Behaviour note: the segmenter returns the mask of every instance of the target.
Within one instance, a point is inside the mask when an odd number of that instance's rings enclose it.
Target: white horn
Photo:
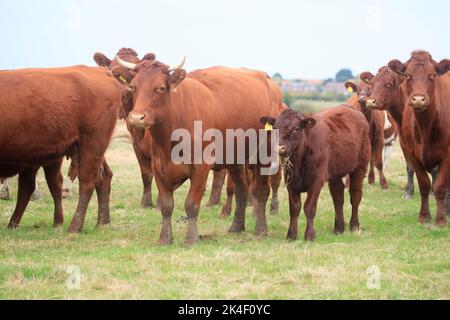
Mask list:
[[[117,56],[116,57],[117,62],[121,65],[121,66],[131,70],[135,70],[137,65],[138,64],[132,64],[134,63],[127,62],[121,59]]]
[[[170,66],[168,71],[170,72],[178,70],[183,68],[186,62],[186,57],[184,57],[182,61],[179,65],[171,66]]]

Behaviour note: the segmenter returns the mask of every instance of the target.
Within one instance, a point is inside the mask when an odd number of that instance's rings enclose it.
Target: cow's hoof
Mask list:
[[[288,241],[297,241],[298,239],[298,234],[290,233],[288,233],[287,238]]]
[[[259,238],[263,238],[268,236],[268,232],[267,228],[262,227],[260,228],[256,228],[254,232],[254,236]]]
[[[17,229],[18,228],[18,224],[14,223],[9,223],[7,227],[8,229],[13,230]]]
[[[159,239],[158,244],[160,246],[168,246],[172,244],[173,243],[173,239],[171,238],[162,238],[164,239]]]
[[[245,226],[232,225],[229,230],[228,232],[231,233],[236,233],[234,234],[241,233],[245,232]]]
[[[152,202],[151,195],[149,194],[144,194],[141,200],[140,207],[145,209],[152,208],[154,207],[153,200]]]
[[[432,223],[431,222],[431,216],[419,216],[419,218],[418,223],[423,225],[428,224]]]
[[[197,236],[198,237],[190,237],[185,240],[184,243],[185,246],[190,247],[196,245],[200,240],[201,239]]]

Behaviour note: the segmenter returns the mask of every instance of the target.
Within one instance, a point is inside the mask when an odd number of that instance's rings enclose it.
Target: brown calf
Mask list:
[[[335,234],[344,233],[345,225],[343,210],[344,198],[344,186],[342,178],[350,174],[350,189],[352,212],[350,227],[352,231],[360,229],[358,211],[362,195],[362,187],[370,157],[369,126],[364,116],[349,105],[344,105],[318,113],[311,118],[291,110],[284,111],[278,118],[263,117],[260,122],[273,124],[276,129],[280,130],[280,142],[279,151],[284,163],[289,163],[284,169],[285,179],[288,188],[291,220],[287,238],[291,240],[297,239],[299,212],[301,208],[301,201],[300,194],[306,192],[308,194],[304,209],[307,220],[305,239],[311,241],[315,239],[314,221],[319,196],[324,184],[328,182],[335,208],[336,217],[334,230]]]

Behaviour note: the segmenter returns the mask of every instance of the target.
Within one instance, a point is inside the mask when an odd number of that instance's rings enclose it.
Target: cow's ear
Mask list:
[[[404,64],[400,61],[396,59],[395,60],[391,60],[388,64],[388,68],[392,71],[404,77],[406,77],[405,70],[406,72],[406,68]]]
[[[367,84],[371,85],[373,80],[376,77],[370,72],[363,72],[362,74],[361,72],[360,79]]]
[[[441,61],[440,61],[436,68],[436,71],[439,76],[446,74],[449,70],[450,72],[450,61],[449,59],[445,59]]]
[[[268,116],[265,116],[260,118],[260,123],[265,126],[265,125],[269,125],[267,124],[274,126],[276,121],[276,119],[272,117]]]
[[[171,91],[175,91],[176,89],[185,79],[187,75],[186,71],[182,69],[178,69],[180,70],[175,70],[174,72],[170,73],[168,81],[168,86],[169,86]]]
[[[145,55],[142,59],[142,61],[150,61],[152,62],[156,60],[156,58],[155,54],[151,53],[149,53]]]
[[[355,83],[351,81],[349,81],[345,83],[345,87],[349,93],[356,93],[357,91],[357,87]]]
[[[133,79],[136,75],[136,71],[127,69],[123,67],[119,66],[115,66],[111,71],[115,79],[122,85],[128,88],[130,87],[130,84]]]
[[[93,57],[94,60],[98,66],[103,67],[110,67],[112,61],[102,53],[95,53]]]
[[[300,123],[299,127],[302,129],[309,129],[313,128],[316,124],[316,120],[312,118],[305,118],[300,121]]]

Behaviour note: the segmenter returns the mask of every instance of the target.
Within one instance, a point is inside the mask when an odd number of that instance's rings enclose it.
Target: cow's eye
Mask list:
[[[437,73],[434,73],[432,74],[428,77],[432,80],[433,80],[437,77]]]
[[[387,88],[391,88],[395,85],[391,82],[389,83],[387,83],[386,86]]]
[[[161,86],[156,88],[155,87],[155,92],[158,93],[166,93],[168,90],[167,86]]]

